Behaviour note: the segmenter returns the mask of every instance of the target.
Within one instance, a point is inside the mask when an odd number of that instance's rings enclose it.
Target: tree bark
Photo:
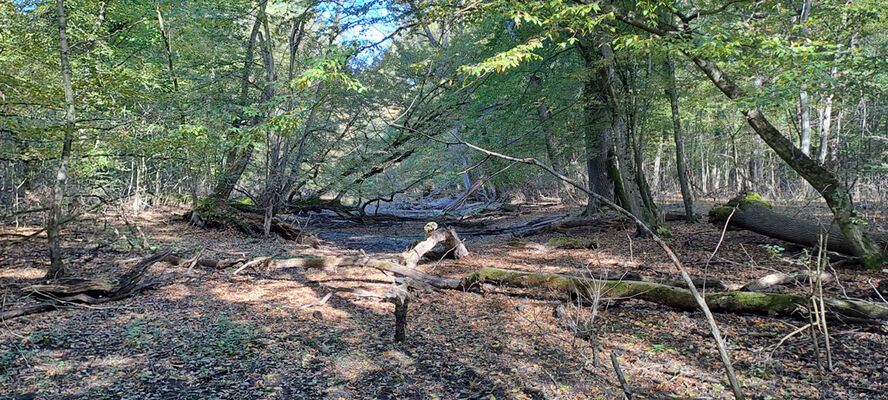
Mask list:
[[[690,291],[686,289],[650,282],[623,280],[602,280],[566,275],[538,273],[501,269],[486,267],[463,278],[463,287],[469,287],[483,283],[492,283],[506,286],[547,288],[562,291],[582,298],[589,298],[597,293],[613,301],[636,299],[650,302],[679,310],[695,310],[697,305]],[[729,291],[705,293],[706,302],[711,310],[721,312],[754,313],[781,315],[799,315],[800,311],[810,307],[810,299],[805,296],[771,293]],[[882,304],[855,300],[833,299],[823,299],[829,317],[840,319],[872,323],[879,323],[888,319],[888,307]]]
[[[794,218],[773,212],[768,204],[762,201],[753,194],[745,193],[735,198],[723,206],[715,207],[709,213],[710,222],[722,227],[730,215],[729,227],[744,229],[774,238],[810,247],[818,247],[821,234],[826,235],[827,245],[828,250],[854,256],[856,248],[854,242],[848,239],[839,228],[832,224],[828,226],[822,226],[805,220]],[[888,234],[873,233],[869,236],[883,249],[888,248]]]
[[[211,196],[214,201],[223,201],[228,199],[249,163],[254,145],[249,141],[244,141],[244,136],[233,131],[228,138],[231,143],[225,159],[225,163],[216,180],[216,184]],[[261,0],[260,11],[254,22],[247,45],[240,79],[241,83],[238,103],[245,107],[249,105],[249,95],[250,77],[252,73],[256,40],[259,33],[263,18],[261,16],[265,14],[266,0]],[[236,120],[233,127],[237,130],[245,129],[250,125],[246,116],[241,115]]]
[[[59,46],[65,101],[67,106],[63,142],[60,158],[60,163],[53,186],[47,230],[50,264],[45,278],[50,279],[61,277],[66,273],[61,251],[60,224],[63,218],[62,204],[65,196],[65,186],[68,174],[67,165],[70,159],[76,116],[71,79],[71,72],[68,55],[67,28],[67,20],[64,5],[64,0],[56,0],[59,32]]]
[[[628,127],[623,116],[622,107],[617,96],[616,83],[616,76],[614,64],[614,54],[609,44],[603,44],[600,48],[602,61],[604,65],[599,69],[607,96],[607,102],[611,118],[611,124],[615,138],[616,155],[619,161],[620,172],[627,201],[626,207],[631,213],[652,226],[657,226],[656,219],[644,205],[639,182],[637,180],[636,167],[630,148]]]
[[[428,222],[425,227],[426,239],[418,244],[412,249],[402,254],[401,258],[408,268],[415,268],[421,258],[435,247],[439,242],[443,245],[447,252],[452,254],[454,258],[459,259],[468,256],[468,252],[465,246],[453,228],[439,228],[436,222]]]
[[[821,166],[825,165],[827,160],[829,139],[832,117],[832,105],[833,95],[829,94],[824,97],[824,105],[820,112],[820,141],[818,158],[818,162]]]
[[[604,105],[606,100],[600,78],[597,78],[597,74],[591,74],[586,79],[583,90],[584,138],[588,187],[592,192],[609,199],[613,199],[614,190],[613,185],[608,175],[608,154],[612,139],[612,132],[608,123],[603,122],[608,117]],[[592,49],[581,45],[580,52],[588,72],[597,70],[596,58]],[[598,210],[600,206],[599,202],[592,196],[588,196],[586,213],[590,214]]]
[[[668,94],[670,99],[673,127],[673,135],[676,153],[676,168],[685,211],[686,221],[689,223],[696,223],[697,219],[693,209],[693,197],[690,187],[687,169],[687,162],[685,158],[680,116],[677,86],[675,76],[675,69],[674,62],[670,56],[667,60],[667,69],[669,77],[669,85]]]

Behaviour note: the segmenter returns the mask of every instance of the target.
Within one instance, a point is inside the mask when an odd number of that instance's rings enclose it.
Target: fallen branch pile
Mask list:
[[[0,320],[8,319],[73,305],[95,305],[117,300],[137,294],[141,291],[161,283],[167,276],[163,276],[147,281],[141,281],[149,266],[167,257],[170,253],[164,252],[144,259],[113,281],[101,279],[92,280],[73,278],[66,278],[27,287],[24,291],[32,293],[35,297],[44,299],[39,303],[16,308],[0,313]]]

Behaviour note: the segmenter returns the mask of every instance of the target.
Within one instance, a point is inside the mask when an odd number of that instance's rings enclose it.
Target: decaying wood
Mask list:
[[[462,283],[464,288],[483,283],[492,283],[509,286],[549,288],[573,294],[580,293],[591,294],[591,290],[601,290],[601,295],[612,301],[638,299],[681,310],[693,310],[697,308],[695,300],[690,292],[686,289],[649,282],[621,280],[600,280],[594,281],[584,278],[566,275],[535,273],[489,268],[482,269],[463,278]],[[807,296],[739,291],[707,292],[704,297],[711,310],[724,312],[763,313],[778,315],[795,315],[809,306],[810,300]],[[876,323],[888,320],[888,306],[866,301],[838,299],[823,299],[829,317],[845,320]]]
[[[300,310],[304,310],[312,307],[321,306],[325,304],[332,296],[333,292],[330,292],[321,299],[321,300],[308,303],[303,305],[299,307]]]
[[[601,213],[589,217],[563,220],[555,220],[545,224],[524,231],[516,236],[521,237],[526,237],[548,232],[561,232],[565,233],[570,229],[594,226],[604,226],[621,222],[619,214],[611,212]]]
[[[758,279],[743,286],[740,290],[747,291],[761,291],[775,286],[784,285],[792,283],[797,283],[799,284],[809,282],[811,277],[809,271],[799,271],[792,273],[786,273],[778,272],[766,275]],[[825,272],[821,272],[819,280],[823,283],[833,282],[834,278],[832,274]]]
[[[251,267],[255,269],[264,265],[268,267],[274,258],[280,254],[280,253],[271,256],[263,257],[256,258],[245,263],[234,271],[232,274],[236,275],[246,268]]]
[[[93,305],[121,299],[135,294],[160,282],[159,279],[143,282],[142,278],[149,267],[169,255],[169,252],[163,252],[144,259],[113,281],[103,280],[71,279],[62,279],[42,284],[29,286],[23,290],[46,300],[40,303],[16,308],[0,313],[0,320],[8,319],[51,310],[69,305],[84,304]]]
[[[709,221],[714,224],[724,225],[731,210],[736,209],[728,222],[728,228],[747,230],[777,239],[810,247],[816,247],[822,235],[826,237],[827,250],[849,255],[853,255],[858,251],[854,241],[848,240],[835,223],[830,226],[822,226],[810,221],[792,217],[774,212],[767,203],[757,198],[751,198],[748,193],[734,198],[724,206],[714,207],[709,214]],[[888,233],[870,233],[870,237],[883,248],[888,247]]]
[[[528,232],[544,228],[547,226],[554,224],[567,217],[567,214],[558,214],[560,215],[547,216],[535,219],[521,224],[498,228],[493,228],[477,231],[462,232],[462,235],[466,237],[471,237],[492,236],[504,234],[513,234],[517,236],[525,235]]]
[[[437,222],[429,222],[425,226],[426,239],[416,245],[413,249],[401,254],[401,261],[409,268],[414,268],[422,257],[440,243],[444,246],[445,250],[455,258],[458,259],[468,256],[468,251],[453,228],[438,228]]]
[[[261,210],[254,206],[241,204],[236,202],[211,201],[205,203],[200,207],[199,212],[204,221],[204,226],[209,228],[220,227],[231,228],[253,237],[264,237],[265,233],[264,225],[265,221],[264,209]],[[286,240],[292,240],[312,245],[316,245],[319,241],[314,235],[277,218],[273,218],[270,222],[270,232]],[[183,219],[190,220],[192,214],[190,211],[183,215]]]
[[[407,267],[392,261],[375,259],[368,257],[310,257],[308,258],[294,258],[273,260],[272,268],[290,268],[297,267],[322,269],[327,270],[341,266],[364,267],[377,269],[415,280],[437,289],[451,289],[456,290],[462,288],[462,279],[448,278],[431,275],[414,268]]]
[[[406,338],[407,312],[410,298],[410,294],[407,290],[406,286],[400,285],[398,286],[394,286],[387,292],[386,299],[395,305],[395,327],[394,340],[398,343],[403,343]]]

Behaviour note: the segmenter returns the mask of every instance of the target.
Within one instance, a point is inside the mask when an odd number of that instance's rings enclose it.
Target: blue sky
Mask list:
[[[327,22],[332,22],[336,15],[336,7],[340,8],[340,23],[351,25],[339,38],[339,43],[357,43],[360,47],[379,42],[395,31],[397,27],[393,21],[395,16],[390,13],[387,7],[387,1],[373,0],[360,0],[345,3],[323,2],[317,7],[321,14],[321,18]],[[391,40],[381,43],[378,47],[365,49],[354,58],[364,64],[369,63],[382,54],[389,48]],[[357,9],[364,7],[369,7],[360,15],[344,12],[342,4],[347,8]]]

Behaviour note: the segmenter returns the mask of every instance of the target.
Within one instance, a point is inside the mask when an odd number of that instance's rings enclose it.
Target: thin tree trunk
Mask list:
[[[807,85],[803,83],[800,90],[799,97],[800,119],[801,134],[800,143],[800,151],[806,156],[810,156],[811,141],[810,112],[808,101]],[[812,0],[803,0],[802,5],[802,9],[799,18],[799,23],[802,25],[801,32],[802,37],[807,36],[808,30],[805,24],[810,14],[812,4]]]
[[[46,275],[47,279],[57,278],[65,274],[65,267],[62,259],[59,226],[63,219],[62,210],[62,205],[65,195],[65,186],[67,178],[67,165],[70,159],[76,116],[71,79],[71,71],[68,56],[67,27],[67,20],[64,5],[64,0],[56,0],[59,31],[59,42],[61,66],[62,71],[65,100],[67,107],[63,143],[60,159],[60,164],[57,173],[52,192],[49,217],[47,224],[47,233],[49,249],[50,265]]]
[[[806,85],[802,85],[802,89],[799,95],[800,119],[801,132],[800,133],[800,151],[806,156],[810,156],[811,140],[810,117],[808,98],[808,94],[806,89]]]
[[[818,159],[818,163],[823,166],[827,160],[829,139],[832,117],[832,103],[833,95],[832,94],[825,96],[824,105],[820,112],[820,145]]]
[[[665,140],[664,139],[666,132],[664,131],[658,138],[657,150],[655,156],[653,164],[653,172],[652,177],[653,183],[650,188],[655,192],[659,192],[661,184],[661,162]]]
[[[678,98],[678,92],[676,83],[674,62],[670,57],[667,61],[667,66],[669,77],[669,85],[668,94],[670,98],[673,126],[673,134],[676,152],[676,166],[686,217],[687,223],[693,223],[698,222],[693,210],[693,199],[688,179],[687,167],[684,152]]]
[[[543,135],[544,142],[548,163],[554,167],[558,173],[564,173],[558,160],[554,135],[553,126],[548,105],[541,99],[536,106],[536,112],[539,119]],[[539,91],[542,86],[542,79],[536,75],[530,75],[529,89]],[[563,182],[556,180],[561,190],[565,195],[569,195],[571,187]]]

